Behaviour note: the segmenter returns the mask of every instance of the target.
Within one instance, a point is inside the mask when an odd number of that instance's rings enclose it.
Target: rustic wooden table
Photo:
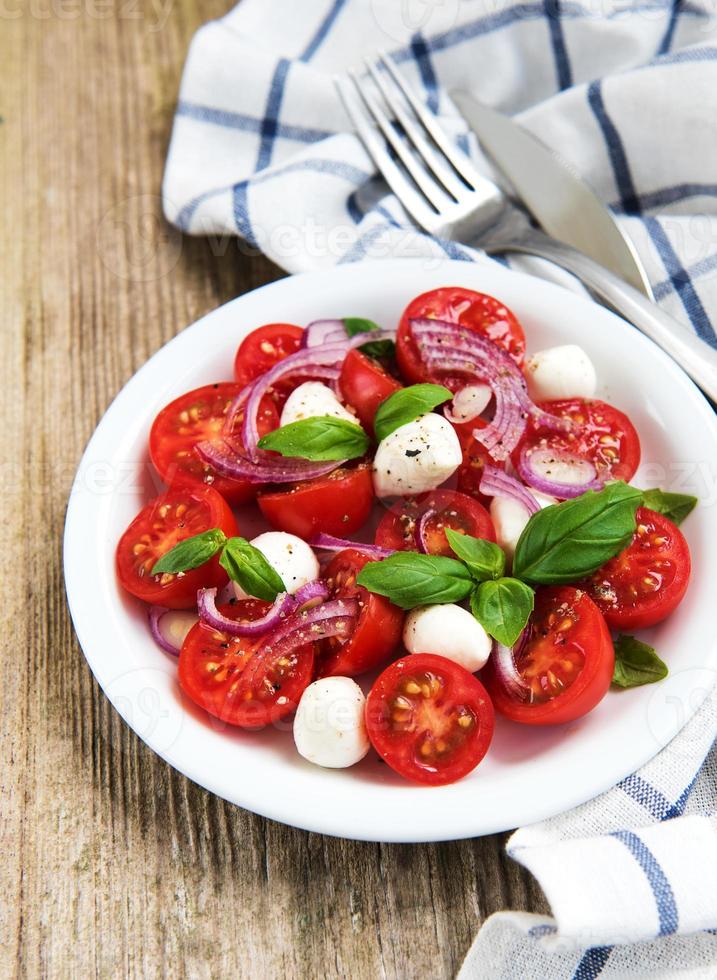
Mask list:
[[[484,918],[500,908],[545,909],[545,900],[530,876],[504,856],[502,836],[426,846],[368,844],[325,838],[278,825],[220,801],[168,768],[122,723],[96,685],[73,635],[64,597],[61,557],[64,512],[75,468],[89,436],[113,397],[141,364],[175,333],[210,309],[282,274],[264,259],[240,254],[235,244],[183,239],[162,222],[158,192],[180,74],[190,37],[201,23],[224,12],[226,0],[49,0],[9,0],[0,7],[0,213],[1,349],[3,428],[0,570],[4,587],[0,788],[0,976],[58,977],[165,976],[218,977],[450,977]]]

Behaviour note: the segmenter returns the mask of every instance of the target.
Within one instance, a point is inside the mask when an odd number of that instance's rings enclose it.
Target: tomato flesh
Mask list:
[[[238,534],[236,520],[224,499],[214,488],[199,486],[175,487],[152,501],[143,508],[121,537],[116,550],[116,568],[120,583],[128,592],[146,602],[172,608],[193,608],[196,604],[196,594],[200,587],[219,587],[227,581],[227,575],[220,565],[216,556],[197,568],[178,575],[169,573],[153,576],[151,570],[159,559],[181,541],[212,528],[219,528],[229,537]]]
[[[257,500],[261,511],[274,528],[298,535],[306,540],[321,532],[341,537],[356,531],[368,520],[374,497],[371,470],[368,463],[360,463],[354,467],[340,467],[325,477],[289,485],[285,488],[260,492]]]
[[[536,449],[548,448],[558,453],[563,452],[579,456],[593,463],[600,478],[629,481],[637,470],[640,461],[641,451],[639,437],[628,416],[607,403],[597,400],[575,398],[547,401],[539,404],[549,413],[573,420],[574,429],[568,432],[554,432],[529,421],[525,436],[513,454],[513,460],[516,464],[523,448],[529,453]]]
[[[457,323],[490,339],[509,353],[518,364],[522,364],[525,353],[525,335],[519,322],[512,312],[500,301],[489,295],[461,287],[443,287],[420,295],[409,303],[401,318],[397,335],[397,360],[403,377],[410,383],[428,382],[441,383],[454,392],[468,383],[475,376],[462,372],[431,370],[425,365],[412,334],[409,321],[414,318],[433,318]]]
[[[340,387],[346,402],[354,408],[362,425],[370,431],[373,431],[373,421],[379,404],[402,387],[377,361],[356,349],[349,352],[342,365],[340,379]]]
[[[614,669],[614,648],[607,625],[599,609],[584,591],[570,586],[540,588],[536,593],[535,608],[524,634],[513,652],[514,678],[507,678],[496,665],[497,652],[493,653],[481,675],[492,697],[496,710],[511,720],[526,724],[546,725],[572,721],[586,714],[596,706],[609,689]]]
[[[505,469],[505,462],[495,460],[484,446],[471,434],[467,436],[459,431],[463,452],[463,460],[456,476],[456,486],[458,491],[477,500],[484,506],[489,506],[491,498],[481,493],[479,488],[484,472],[484,467],[488,465],[501,469]],[[472,421],[473,428],[483,428],[488,424],[479,418]]]
[[[314,662],[315,644],[305,644],[288,652],[279,650],[274,652],[266,644],[266,638],[234,637],[199,621],[185,638],[179,657],[179,682],[184,693],[202,708],[225,723],[245,728],[256,729],[279,721],[295,710],[302,693],[311,681]],[[251,598],[219,607],[219,611],[229,619],[251,621],[264,616],[271,604]]]
[[[304,332],[302,328],[290,323],[277,322],[264,325],[255,329],[242,340],[235,355],[234,374],[236,381],[242,386],[246,386],[282,360],[299,349]],[[279,381],[269,392],[276,403],[281,406],[295,386],[297,382]]]
[[[384,515],[376,530],[375,543],[381,547],[397,550],[420,550],[418,544],[418,524],[424,514],[432,512],[424,526],[424,536],[429,554],[455,557],[446,537],[446,529],[495,542],[495,530],[489,514],[482,504],[465,494],[448,490],[438,490],[415,497],[403,498]]]
[[[356,583],[356,575],[370,559],[367,555],[348,548],[334,557],[324,573],[324,579],[330,590],[332,598],[354,598],[358,600],[360,611],[356,625],[349,639],[329,638],[321,642],[324,657],[319,668],[319,676],[355,676],[378,666],[387,660],[401,641],[404,616],[402,610],[383,597],[368,591]]]
[[[688,587],[691,570],[691,559],[688,545],[680,530],[667,517],[643,507],[636,512],[636,529],[631,545],[591,576],[586,586],[593,600],[601,610],[609,626],[617,630],[640,629],[654,625],[670,615],[682,600]]]
[[[222,441],[227,413],[236,397],[242,390],[242,385],[230,383],[217,383],[193,390],[179,397],[160,411],[155,419],[150,432],[149,444],[150,456],[159,475],[167,484],[208,484],[221,493],[231,505],[241,505],[254,497],[257,487],[245,481],[232,479],[217,474],[213,467],[202,459],[195,448],[199,442]],[[279,416],[274,402],[266,396],[260,403],[257,421],[260,436],[279,426]],[[240,411],[233,426],[232,440],[241,446],[241,432],[244,416]]]
[[[480,681],[458,664],[433,654],[415,654],[396,661],[378,677],[367,698],[366,719],[369,738],[378,753],[390,767],[407,779],[430,785],[444,785],[460,779],[475,768],[488,750],[494,732],[494,711],[489,697]]]

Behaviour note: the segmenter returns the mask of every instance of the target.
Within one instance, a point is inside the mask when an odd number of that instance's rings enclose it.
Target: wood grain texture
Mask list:
[[[8,0],[0,12],[0,280],[0,360],[3,427],[0,571],[4,585],[1,676],[0,783],[0,975],[26,977],[450,977],[486,915],[503,908],[545,909],[545,901],[530,876],[504,857],[502,837],[426,846],[373,845],[330,839],[280,826],[220,801],[169,769],[120,721],[93,680],[72,632],[62,587],[61,540],[66,501],[83,447],[110,401],[135,370],[166,340],[206,311],[282,273],[264,259],[240,254],[235,244],[183,239],[160,218],[158,191],[181,67],[190,38],[200,23],[225,12],[221,0],[167,0],[168,8],[126,0],[36,0],[26,8]]]

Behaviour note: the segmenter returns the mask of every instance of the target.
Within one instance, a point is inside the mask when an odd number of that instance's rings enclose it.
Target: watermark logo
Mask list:
[[[182,249],[182,235],[162,218],[161,198],[150,193],[126,198],[106,211],[97,228],[96,247],[103,265],[118,278],[135,282],[156,281],[171,272],[179,260]]]
[[[437,34],[448,30],[455,26],[460,12],[461,0],[372,0],[371,9],[374,20],[386,37],[396,42],[403,43],[416,33],[426,33]]]

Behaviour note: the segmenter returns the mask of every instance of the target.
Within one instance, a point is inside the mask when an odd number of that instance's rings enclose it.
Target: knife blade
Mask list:
[[[610,211],[572,166],[528,131],[510,118],[483,105],[466,91],[454,90],[451,97],[475,133],[482,148],[509,181],[521,202],[546,233],[597,261],[654,301],[654,296],[644,268],[633,244],[621,229]]]

